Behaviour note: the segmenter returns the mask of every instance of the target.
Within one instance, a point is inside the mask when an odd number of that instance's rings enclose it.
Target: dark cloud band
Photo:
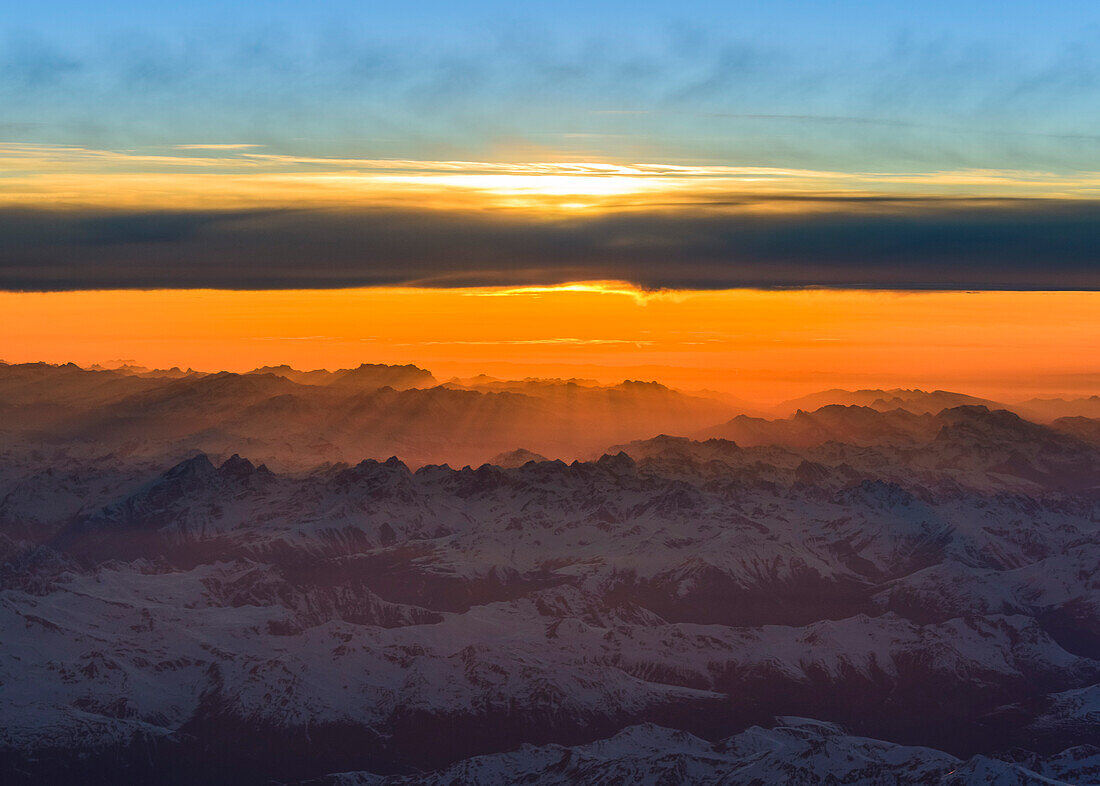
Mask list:
[[[209,288],[244,289],[325,288],[392,285],[447,286],[511,286],[583,280],[625,280],[646,288],[812,287],[918,289],[1100,289],[1100,202],[1059,200],[980,201],[941,199],[801,199],[786,204],[772,199],[769,211],[733,197],[718,205],[521,217],[503,213],[381,209],[354,211],[284,210],[127,212],[36,210],[0,210],[0,290],[41,291],[113,288]]]

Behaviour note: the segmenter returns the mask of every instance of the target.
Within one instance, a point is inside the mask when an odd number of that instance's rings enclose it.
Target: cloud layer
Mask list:
[[[748,200],[721,205],[550,214],[388,208],[335,210],[39,210],[11,208],[0,210],[0,289],[36,291],[117,288],[201,288],[264,289],[415,285],[444,287],[544,285],[583,280],[622,280],[647,289],[674,288],[698,289],[806,287],[920,289],[1100,289],[1100,201],[1043,199],[989,200],[866,197],[784,200],[775,197],[757,205]]]

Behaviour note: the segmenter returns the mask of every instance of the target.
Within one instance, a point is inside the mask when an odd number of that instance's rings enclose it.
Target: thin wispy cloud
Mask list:
[[[147,209],[277,207],[327,207],[372,204],[446,207],[451,209],[524,208],[577,210],[695,204],[705,206],[762,205],[762,198],[776,195],[775,209],[792,210],[792,200],[824,205],[827,200],[919,197],[972,198],[1100,198],[1100,172],[972,169],[916,171],[821,170],[783,167],[685,164],[623,160],[585,161],[464,161],[302,156],[283,153],[262,153],[233,145],[210,150],[188,148],[175,151],[98,149],[74,146],[0,143],[0,175],[6,184],[0,203],[11,206],[64,196],[67,204],[104,207],[142,206]]]
[[[522,339],[478,340],[460,340],[405,342],[397,343],[398,346],[460,345],[465,346],[518,346],[561,345],[584,346],[615,345],[626,345],[638,347],[653,345],[655,342],[648,340],[593,338],[555,337],[553,338]]]
[[[219,144],[180,144],[173,146],[177,149],[188,150],[237,150],[262,147],[263,146],[258,144],[236,143],[223,143]]]

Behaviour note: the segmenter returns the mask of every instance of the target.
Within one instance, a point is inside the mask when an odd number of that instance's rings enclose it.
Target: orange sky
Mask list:
[[[483,372],[500,376],[585,376],[613,382],[626,378],[655,378],[677,387],[721,389],[762,403],[826,387],[910,386],[943,387],[1002,397],[1098,392],[1100,381],[1100,292],[901,293],[828,290],[775,292],[741,290],[642,294],[624,285],[596,285],[518,290],[375,289],[243,292],[198,290],[35,293],[0,293],[0,358],[10,362],[35,361],[92,363],[125,360],[145,365],[245,370],[264,364],[288,363],[298,368],[345,367],[365,362],[417,363],[442,378]]]

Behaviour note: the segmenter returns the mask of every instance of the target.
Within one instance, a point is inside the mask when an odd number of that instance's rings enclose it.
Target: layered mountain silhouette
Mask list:
[[[193,451],[228,454],[242,450],[274,466],[308,467],[324,461],[356,461],[365,456],[383,457],[396,453],[415,463],[477,464],[520,445],[544,455],[572,458],[595,451],[612,442],[669,431],[690,432],[720,419],[731,410],[715,400],[686,395],[654,382],[626,381],[611,387],[556,380],[532,380],[476,386],[438,385],[431,373],[414,366],[363,365],[352,370],[298,372],[285,366],[261,368],[246,374],[134,375],[126,372],[33,364],[0,366],[0,406],[11,431],[95,443],[109,449],[180,455]]]

